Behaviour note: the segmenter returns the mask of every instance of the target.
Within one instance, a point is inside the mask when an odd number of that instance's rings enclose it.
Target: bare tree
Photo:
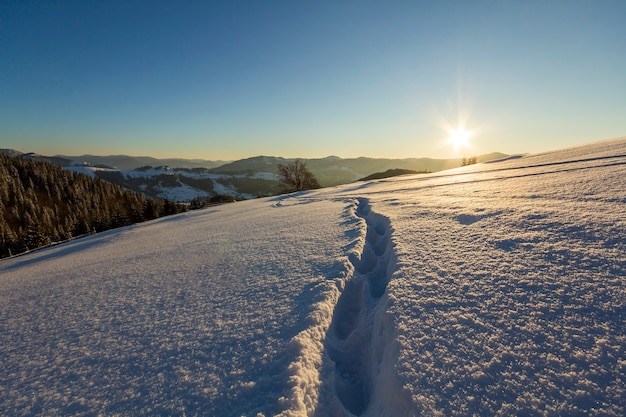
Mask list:
[[[280,176],[280,181],[281,191],[286,193],[321,188],[314,175],[310,172],[306,166],[306,163],[299,159],[294,161],[285,165],[281,164],[278,165],[278,172]]]

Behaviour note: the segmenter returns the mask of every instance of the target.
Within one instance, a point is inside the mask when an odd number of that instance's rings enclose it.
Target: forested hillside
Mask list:
[[[139,193],[125,190],[120,186],[81,174],[64,170],[47,162],[0,154],[0,257],[6,257],[49,244],[93,232],[98,232],[164,216],[186,210],[186,206],[173,203],[167,200],[151,199]]]

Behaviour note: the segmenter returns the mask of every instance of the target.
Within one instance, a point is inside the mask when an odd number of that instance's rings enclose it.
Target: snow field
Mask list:
[[[0,262],[0,414],[20,416],[66,415],[283,416],[417,416],[514,415],[623,416],[626,408],[626,140],[622,139],[466,167],[435,174],[405,176],[214,207],[108,232]]]
[[[0,268],[0,332],[3,347],[2,358],[0,415],[129,415],[274,415],[282,411],[303,414],[306,407],[313,407],[318,393],[320,347],[331,318],[333,297],[338,298],[340,282],[351,271],[344,250],[359,234],[346,235],[346,203],[322,201],[314,204],[295,204],[278,207],[252,201],[188,213],[98,235],[3,262]]]
[[[405,190],[400,200],[391,195],[375,207],[393,220],[394,229],[403,231],[394,235],[400,265],[389,286],[390,312],[396,321],[400,348],[398,370],[414,405],[412,413],[421,415],[623,415],[626,408],[625,330],[626,306],[626,213],[623,180],[626,166],[622,157],[619,165],[606,166],[604,161],[587,162],[553,173],[531,172],[523,176],[516,172],[493,183],[477,172],[458,184],[416,187],[414,198],[407,199],[409,191]]]

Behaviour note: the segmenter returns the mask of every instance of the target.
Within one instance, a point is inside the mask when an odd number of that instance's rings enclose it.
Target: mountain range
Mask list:
[[[25,155],[36,159],[45,160],[69,170],[82,173],[121,185],[128,189],[141,192],[145,195],[177,201],[188,201],[198,198],[203,199],[222,195],[245,199],[274,195],[279,192],[278,181],[278,165],[288,163],[296,159],[271,156],[259,156],[233,161],[218,161],[174,158],[160,159],[145,156],[139,157],[120,155],[99,156],[89,155],[72,156],[64,155],[47,156],[34,153],[23,153],[13,150],[4,149],[0,152],[12,155]],[[334,155],[323,158],[311,159],[302,159],[323,188],[352,182],[375,173],[393,169],[436,172],[460,166],[462,160],[458,158],[447,159],[417,158],[394,159],[361,157],[357,158],[341,158]],[[508,155],[495,152],[476,157],[478,162],[502,159]]]

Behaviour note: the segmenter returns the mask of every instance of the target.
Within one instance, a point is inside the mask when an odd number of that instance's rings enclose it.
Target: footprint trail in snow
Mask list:
[[[372,211],[369,202],[365,199],[360,199],[355,214],[365,221],[367,228],[364,246],[360,257],[353,255],[350,259],[354,266],[354,275],[346,284],[334,310],[333,319],[326,341],[326,346],[329,356],[335,364],[335,385],[336,395],[346,410],[355,415],[360,415],[367,409],[375,382],[378,367],[381,361],[380,352],[388,341],[376,339],[374,329],[377,312],[395,266],[395,257],[391,240],[391,231],[389,219]]]

